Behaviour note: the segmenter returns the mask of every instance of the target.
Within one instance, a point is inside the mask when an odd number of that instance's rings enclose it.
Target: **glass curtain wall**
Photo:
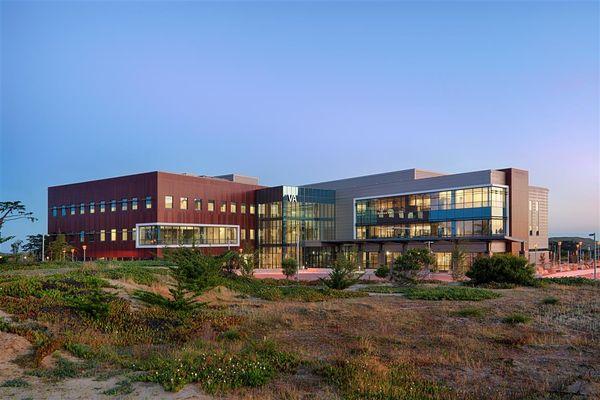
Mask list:
[[[360,200],[356,201],[356,239],[402,238],[409,239],[423,237],[441,238],[458,237],[479,237],[502,236],[506,234],[507,202],[507,190],[503,187],[485,187],[450,190],[436,192]]]
[[[192,246],[221,246],[236,245],[238,242],[238,231],[237,227],[225,226],[188,226],[182,225],[178,226],[172,225],[145,225],[139,227],[139,246],[172,246],[174,247],[183,245]]]
[[[331,258],[331,253],[329,249],[325,250],[320,246],[314,246],[308,250],[304,249],[306,242],[316,242],[334,239],[335,217],[335,191],[318,189],[281,186],[272,188],[263,189],[257,192],[259,261],[261,268],[280,268],[282,260],[287,257],[300,258],[300,263],[307,266],[314,266],[329,265]],[[301,253],[297,254],[297,247],[301,247]]]

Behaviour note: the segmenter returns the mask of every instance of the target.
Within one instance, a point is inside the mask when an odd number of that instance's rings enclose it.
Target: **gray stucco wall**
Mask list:
[[[311,184],[303,186],[325,189],[336,189],[336,240],[352,240],[354,235],[354,210],[353,206],[355,198],[370,197],[407,193],[442,190],[448,188],[490,184],[505,184],[504,172],[495,170],[487,170],[456,174],[446,175],[433,172],[413,169],[392,172]]]

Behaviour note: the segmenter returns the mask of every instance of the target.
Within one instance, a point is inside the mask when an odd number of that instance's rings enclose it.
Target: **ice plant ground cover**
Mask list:
[[[167,298],[174,282],[163,264],[122,263],[35,265],[13,269],[4,266],[0,276],[0,333],[5,349],[0,360],[0,398],[37,398],[48,396],[67,398],[107,398],[119,396],[170,398],[180,392],[197,398],[270,399],[377,399],[584,398],[599,395],[600,305],[597,283],[581,280],[544,281],[536,287],[491,289],[429,284],[407,287],[368,285],[363,291],[352,288],[342,291],[326,288],[320,284],[224,277],[217,286],[192,300],[205,305],[179,311],[141,301],[134,294],[144,290]]]

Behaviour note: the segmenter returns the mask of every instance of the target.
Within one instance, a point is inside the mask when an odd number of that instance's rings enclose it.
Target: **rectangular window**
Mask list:
[[[131,209],[133,210],[137,210],[138,208],[138,199],[137,197],[133,197],[131,201]]]
[[[71,205],[70,208],[70,215],[75,215],[76,211],[76,207],[75,205]]]
[[[145,208],[147,209],[151,209],[152,207],[152,200],[150,196],[147,196],[145,199]]]
[[[123,211],[127,211],[128,207],[128,202],[127,198],[123,198],[121,201],[121,210]]]
[[[165,208],[168,209],[172,209],[173,207],[173,197],[171,196],[165,196]]]
[[[243,229],[240,230],[240,236],[241,240],[246,240],[246,229],[241,228]]]
[[[85,233],[84,231],[80,231],[79,237],[79,241],[82,242],[86,241],[85,240]]]
[[[111,229],[110,232],[110,240],[112,241],[116,241],[117,239],[117,229]]]
[[[101,201],[100,204],[100,212],[103,213],[105,212],[105,201]]]
[[[220,208],[220,212],[224,212],[222,213],[226,212],[226,202],[222,202]]]
[[[80,203],[80,214],[85,214],[85,203]]]
[[[105,230],[100,230],[100,241],[103,242],[106,240],[106,235]]]
[[[128,232],[127,228],[123,228],[122,231],[122,241],[127,241],[128,239]]]
[[[94,202],[90,202],[89,205],[89,212],[90,214],[94,214],[95,212],[95,204]]]
[[[254,204],[250,204],[250,214],[255,214],[255,206]]]
[[[194,207],[196,211],[201,211],[202,209],[202,200],[200,199],[195,199],[194,202]]]
[[[185,210],[189,209],[188,208],[188,198],[186,197],[181,197],[180,200],[180,209]]]
[[[209,212],[213,212],[215,209],[215,201],[213,200],[209,200],[208,203],[208,210]]]
[[[135,241],[136,239],[136,229],[134,226],[132,229],[132,240]]]
[[[58,211],[57,207],[52,207],[52,215],[53,217],[57,217],[58,215]]]
[[[255,238],[255,233],[254,229],[249,229],[249,234],[250,240],[254,240]]]
[[[66,216],[66,206],[62,205],[64,206],[61,206],[61,216]]]
[[[243,214],[247,213],[246,212],[246,203],[241,203],[240,208],[240,212]]]
[[[111,212],[115,212],[117,208],[117,204],[116,200],[111,200],[110,203],[110,210]]]
[[[230,205],[230,212],[233,213],[237,213],[237,203],[233,202],[231,202]]]

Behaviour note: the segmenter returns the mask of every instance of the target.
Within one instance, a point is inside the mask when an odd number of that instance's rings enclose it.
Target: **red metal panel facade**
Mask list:
[[[254,247],[254,241],[249,240],[249,229],[255,229],[255,215],[250,215],[250,204],[254,205],[254,190],[262,186],[237,183],[222,179],[158,172],[146,173],[66,185],[48,187],[48,232],[53,240],[59,232],[65,234],[69,243],[76,248],[75,258],[80,259],[84,256],[82,246],[86,244],[86,258],[91,259],[135,258],[144,259],[162,255],[161,249],[136,249],[133,231],[137,223],[171,222],[178,223],[233,224],[247,230],[246,240],[240,243],[241,247]],[[188,197],[188,210],[180,210],[180,197]],[[165,199],[167,195],[173,197],[173,209],[165,209]],[[202,199],[202,210],[195,210],[194,199]],[[208,212],[208,200],[215,200],[215,211]],[[138,210],[132,210],[131,202],[132,198],[137,198]],[[122,210],[121,199],[128,199],[127,211]],[[220,206],[223,201],[227,203],[227,212],[220,212]],[[152,207],[146,209],[145,198],[151,197]],[[237,206],[236,213],[231,213],[230,202],[235,202]],[[100,201],[105,201],[106,207],[105,212],[100,212]],[[89,202],[95,203],[95,213],[90,213]],[[110,204],[113,200],[117,202],[116,210],[112,212]],[[111,229],[116,229],[116,240],[111,240]],[[123,240],[122,233],[124,228],[128,230],[127,240]],[[60,214],[62,206],[67,206],[65,217]],[[241,203],[246,203],[246,212],[241,214]],[[100,240],[100,231],[105,230],[105,241]],[[86,232],[84,241],[79,240],[81,231]],[[75,205],[75,214],[71,215],[71,205]],[[53,216],[53,207],[57,207],[57,216]],[[222,252],[223,249],[213,248],[212,252]],[[84,214],[80,210],[80,204],[84,203]]]

